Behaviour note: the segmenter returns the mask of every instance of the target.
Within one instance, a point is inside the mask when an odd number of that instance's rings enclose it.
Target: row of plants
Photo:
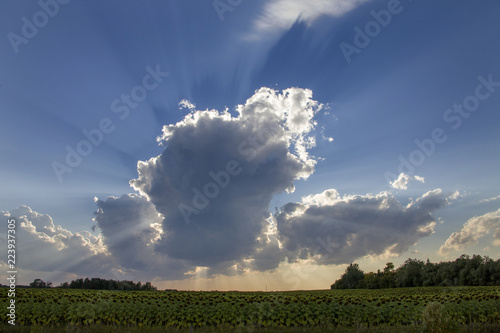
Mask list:
[[[16,298],[16,325],[51,326],[61,326],[112,325],[136,327],[155,326],[180,328],[229,326],[230,327],[347,327],[359,325],[369,326],[383,326],[420,325],[422,321],[422,314],[428,304],[438,304],[446,315],[458,324],[483,323],[500,323],[500,287],[454,287],[450,288],[426,287],[377,290],[337,290],[285,292],[211,292],[175,291],[106,291],[59,289],[19,289]],[[0,304],[7,307],[7,294],[0,296]]]

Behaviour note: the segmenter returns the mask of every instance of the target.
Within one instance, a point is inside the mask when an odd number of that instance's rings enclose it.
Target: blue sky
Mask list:
[[[360,262],[364,270],[377,270],[389,260],[399,264],[409,257],[439,261],[476,253],[498,258],[500,234],[499,160],[500,48],[497,43],[499,2],[493,1],[319,1],[274,0],[262,1],[69,1],[45,0],[1,3],[0,82],[0,183],[0,212],[24,221],[22,235],[36,244],[20,251],[45,250],[65,262],[84,256],[91,266],[67,267],[52,259],[46,266],[20,262],[25,284],[39,276],[59,283],[81,275],[150,280],[160,286],[193,289],[261,289],[264,282],[272,289],[327,288],[352,261]],[[233,159],[243,168],[197,216],[204,224],[182,223],[177,207],[210,181],[209,173],[224,170]],[[245,161],[235,151],[249,136],[259,134],[267,123],[280,127],[258,146],[257,158]],[[132,239],[138,253],[151,254],[151,262],[123,260]],[[67,162],[68,148],[87,152],[70,167]],[[313,251],[327,234],[334,246],[319,253]],[[41,240],[40,233],[62,242],[55,250]],[[375,225],[381,233],[370,242],[361,240]],[[418,206],[425,219],[416,219],[411,209]],[[189,242],[197,243],[197,250],[182,247]],[[82,132],[93,133],[94,145]],[[140,174],[138,161],[146,161]]]

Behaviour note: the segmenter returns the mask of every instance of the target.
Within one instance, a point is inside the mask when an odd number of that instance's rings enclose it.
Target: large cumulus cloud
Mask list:
[[[314,170],[316,161],[308,153],[308,149],[314,145],[314,140],[307,135],[314,129],[314,116],[322,106],[312,99],[312,91],[297,88],[287,89],[282,93],[266,88],[261,88],[244,104],[236,108],[237,115],[233,116],[227,111],[220,112],[215,110],[193,111],[178,123],[164,127],[163,136],[159,139],[166,148],[161,155],[138,164],[139,177],[131,181],[131,185],[152,203],[164,218],[162,235],[156,246],[156,250],[173,258],[185,260],[196,266],[223,266],[242,259],[250,254],[258,243],[268,217],[270,201],[275,194],[286,191],[293,191],[295,180],[308,177]]]

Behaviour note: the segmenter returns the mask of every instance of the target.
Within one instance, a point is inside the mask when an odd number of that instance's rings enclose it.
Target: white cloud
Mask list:
[[[347,195],[341,196],[336,190],[332,189],[319,194],[304,197],[301,203],[288,203],[275,217],[278,228],[278,238],[288,258],[294,260],[308,258],[312,258],[321,264],[344,264],[365,256],[382,257],[390,257],[405,252],[421,238],[431,235],[437,222],[431,213],[448,205],[449,201],[456,197],[456,193],[446,194],[439,189],[426,193],[405,207],[390,192],[382,192],[378,194],[355,195]]]
[[[338,17],[350,11],[368,0],[312,0],[308,1],[294,0],[270,0],[264,6],[262,12],[253,23],[253,27],[252,31],[248,37],[251,39],[255,39],[274,33],[278,33],[290,28],[297,19],[301,19],[307,23],[311,23],[322,15],[326,15],[334,17]]]
[[[479,203],[485,203],[495,201],[500,199],[500,195],[497,196],[485,199],[480,200]]]
[[[400,173],[397,179],[392,182],[390,182],[390,186],[393,188],[400,190],[407,190],[409,182],[412,181],[418,181],[422,183],[426,180],[422,177],[415,175],[416,176],[411,176],[404,173]]]
[[[500,208],[496,211],[492,212],[480,216],[474,217],[468,220],[459,231],[453,233],[441,247],[439,251],[442,255],[453,251],[459,251],[478,243],[478,240],[488,234],[493,234],[494,240],[493,245],[498,246],[500,245]]]
[[[184,99],[179,102],[179,108],[180,110],[183,109],[195,110],[196,106],[196,105],[190,102],[189,100]]]
[[[73,233],[55,224],[50,216],[32,211],[28,206],[22,206],[9,212],[2,212],[3,220],[10,218],[16,218],[17,224],[16,233],[17,257],[16,264],[21,269],[44,272],[51,272],[58,271],[79,274],[104,274],[115,264],[113,259],[107,251],[101,237],[93,236],[90,232],[84,231],[77,233]],[[1,230],[2,246],[6,248],[6,228]]]

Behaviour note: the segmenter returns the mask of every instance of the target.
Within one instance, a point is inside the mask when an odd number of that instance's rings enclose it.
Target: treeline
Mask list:
[[[67,282],[60,284],[59,288],[83,289],[106,290],[129,290],[133,291],[144,290],[157,290],[157,287],[152,286],[151,282],[146,282],[144,285],[140,282],[135,283],[132,281],[123,280],[123,281],[100,279],[102,278],[87,278],[83,279],[79,279],[73,280],[69,283]]]
[[[399,268],[395,269],[393,263],[387,263],[385,268],[381,271],[365,273],[360,269],[358,263],[350,264],[341,278],[331,285],[331,289],[369,289],[430,286],[489,286],[500,285],[500,260],[495,261],[487,257],[482,257],[478,255],[469,256],[464,254],[452,262],[431,263],[428,258],[426,262],[415,259],[408,259]]]
[[[132,281],[128,281],[124,280],[122,281],[101,279],[102,278],[84,278],[86,279],[79,278],[81,279],[72,280],[70,283],[66,282],[62,283],[55,288],[85,289],[104,290],[157,290],[157,287],[152,286],[151,282],[146,282],[144,285],[140,282],[135,283]],[[53,283],[49,282],[45,282],[40,279],[35,279],[34,282],[30,283],[29,287],[34,288],[51,288]]]

